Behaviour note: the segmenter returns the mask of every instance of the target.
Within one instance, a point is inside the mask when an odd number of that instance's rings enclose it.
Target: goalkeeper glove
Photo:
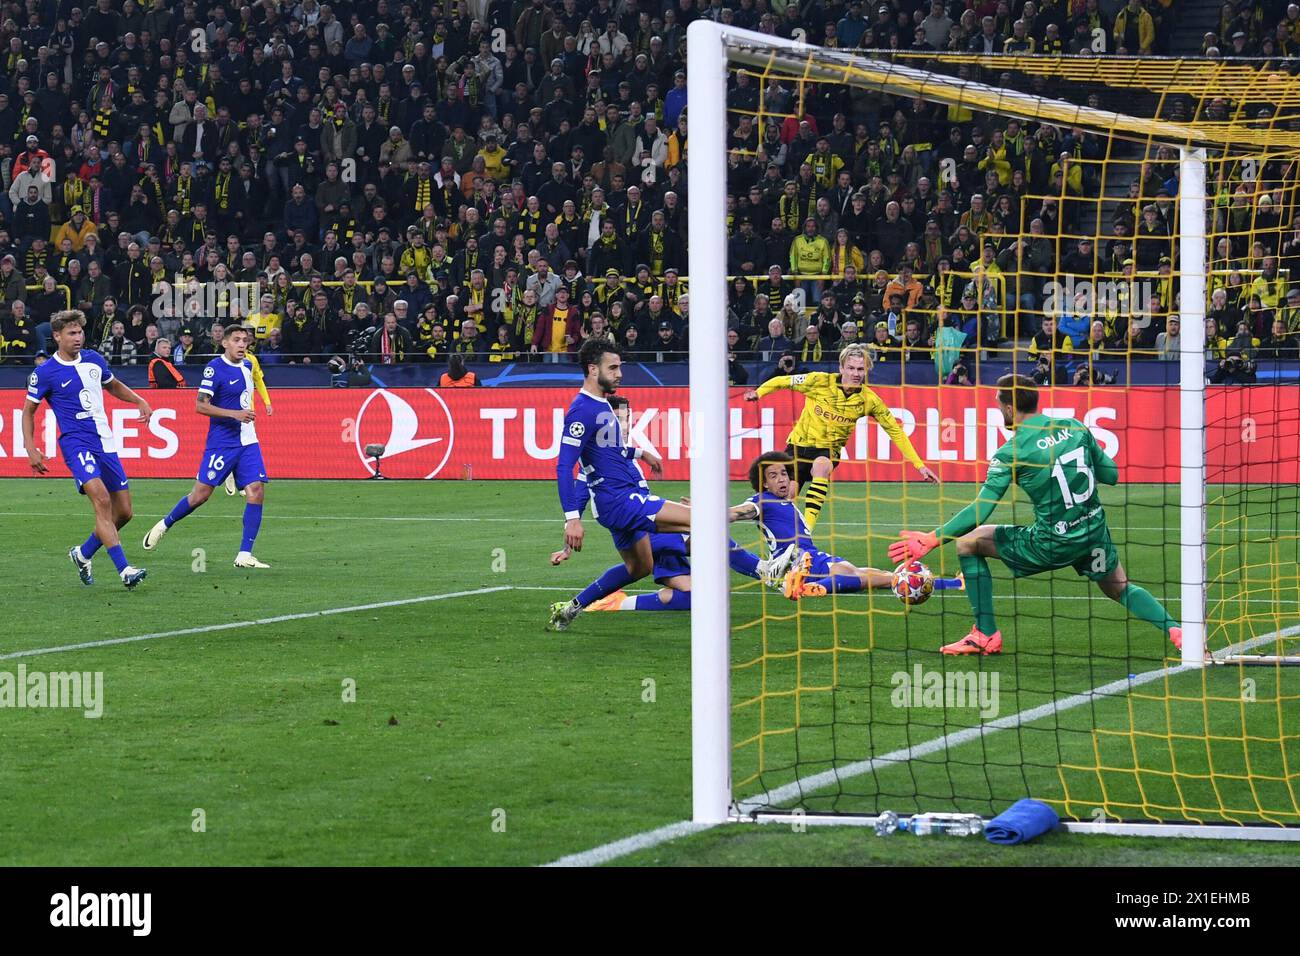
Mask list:
[[[939,545],[938,538],[935,532],[902,531],[900,540],[892,543],[889,547],[888,554],[891,561],[895,563],[900,563],[906,560],[919,559]]]

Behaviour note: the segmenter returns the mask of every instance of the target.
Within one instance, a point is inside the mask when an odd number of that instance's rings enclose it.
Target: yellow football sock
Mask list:
[[[829,492],[830,478],[813,477],[810,481],[805,496],[804,518],[806,523],[811,531],[815,527],[821,511]]]

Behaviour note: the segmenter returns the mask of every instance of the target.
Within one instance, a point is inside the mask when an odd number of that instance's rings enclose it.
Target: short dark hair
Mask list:
[[[82,310],[69,310],[61,311],[53,315],[50,322],[52,332],[59,332],[69,325],[76,324],[85,327],[86,323],[86,317]]]
[[[252,338],[255,338],[255,330],[251,327],[236,323],[223,327],[222,340],[223,342],[232,335],[238,332],[243,332],[247,334]]]
[[[606,340],[591,338],[584,342],[580,349],[578,356],[578,362],[584,378],[588,373],[588,367],[594,365],[599,366],[604,354],[610,353],[622,357],[622,352],[616,345]]]
[[[751,463],[748,475],[751,486],[757,493],[763,490],[765,468],[770,464],[784,464],[791,479],[795,479],[795,460],[793,456],[783,451],[769,451],[761,454]]]
[[[1016,411],[1023,413],[1032,413],[1038,409],[1038,394],[1036,382],[1023,375],[1007,374],[1000,377],[996,382],[998,389],[997,398],[1000,403],[1012,405]]]

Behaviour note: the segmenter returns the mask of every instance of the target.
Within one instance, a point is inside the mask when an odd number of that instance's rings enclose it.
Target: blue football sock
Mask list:
[[[243,535],[240,551],[251,553],[262,519],[263,505],[249,502],[245,506],[243,517]]]
[[[673,590],[669,602],[665,603],[661,601],[658,592],[647,594],[637,595],[635,599],[635,611],[680,611],[689,610],[691,606],[691,597],[689,592]]]
[[[619,564],[608,569],[594,582],[587,587],[574,598],[577,605],[584,608],[594,602],[630,584],[634,579],[624,564]]]
[[[743,575],[757,579],[759,576],[758,571],[759,557],[741,547],[733,538],[730,542],[729,564],[732,570]]]
[[[95,533],[92,532],[86,541],[80,547],[80,551],[83,559],[90,560],[95,553],[103,545]]]
[[[167,516],[163,519],[165,525],[169,528],[175,523],[190,514],[195,509],[190,505],[187,495],[180,499]]]
[[[122,548],[120,544],[106,548],[108,553],[119,573],[128,566],[128,562],[125,556]]]
[[[960,589],[964,582],[959,578],[948,578],[936,577],[934,580],[934,590]]]
[[[815,583],[820,583],[827,587],[828,592],[835,593],[852,593],[861,591],[863,587],[862,581],[857,575],[835,574],[819,580]]]

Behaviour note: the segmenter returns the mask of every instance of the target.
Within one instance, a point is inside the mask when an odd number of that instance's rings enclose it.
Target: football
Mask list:
[[[897,598],[905,604],[911,606],[922,604],[930,598],[934,591],[934,575],[922,562],[912,560],[899,565],[893,572],[892,589]]]

